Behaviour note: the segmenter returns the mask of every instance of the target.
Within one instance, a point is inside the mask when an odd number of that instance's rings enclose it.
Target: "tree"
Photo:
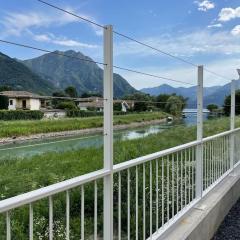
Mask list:
[[[64,101],[60,102],[57,106],[58,109],[72,110],[77,109],[77,107],[73,101]]]
[[[5,91],[10,91],[13,89],[11,87],[6,85],[2,85],[1,87],[0,85],[0,92]]]
[[[113,105],[113,110],[116,111],[121,111],[122,109],[122,104],[119,102],[115,103]]]
[[[52,106],[55,108],[57,108],[60,103],[64,101],[65,100],[60,98],[62,97],[66,97],[65,93],[61,91],[57,91],[59,92],[55,92],[51,95],[54,97],[55,97],[52,101]]]
[[[151,103],[153,100],[153,98],[148,94],[146,94],[138,92],[139,93],[135,93],[131,95],[126,96],[124,99],[129,100],[133,100],[134,102],[134,109],[132,110],[139,112],[148,110],[149,106],[150,108]]]
[[[225,97],[223,109],[225,115],[229,116],[231,111],[231,95],[229,95]],[[240,113],[240,90],[237,90],[235,96],[236,108],[235,106],[236,115],[239,115]]]
[[[1,95],[0,96],[0,110],[7,110],[9,105],[9,101],[8,97]]]
[[[70,86],[68,87],[63,91],[67,94],[65,95],[69,95],[67,96],[74,98],[78,97],[78,94],[76,88],[74,86]]]
[[[165,110],[166,104],[168,100],[171,96],[172,95],[166,94],[161,94],[157,96],[156,99],[156,107],[162,110]]]
[[[81,97],[82,98],[97,97],[102,97],[102,94],[101,93],[91,92],[86,92],[82,94]]]
[[[182,113],[183,107],[183,103],[184,105],[183,99],[179,96],[171,96],[167,101],[166,108],[165,106],[165,111],[173,115],[174,116],[178,116]]]
[[[208,111],[212,113],[213,112],[217,110],[218,110],[218,105],[214,104],[209,104],[207,107],[208,110],[210,110]]]

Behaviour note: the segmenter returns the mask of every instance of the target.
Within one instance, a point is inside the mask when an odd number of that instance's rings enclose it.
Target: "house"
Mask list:
[[[45,103],[45,99],[44,99],[39,95],[25,91],[2,91],[4,92],[0,92],[0,96],[1,95],[8,97],[9,101],[8,110],[40,110],[41,107],[44,107]]]
[[[81,98],[77,100],[78,103],[77,104],[81,111],[82,110],[86,110],[84,111],[92,109],[102,112],[103,111],[103,107],[104,103],[103,102],[103,98],[95,97],[91,97],[87,98]]]
[[[99,97],[90,97],[88,98],[80,98],[76,100],[77,104],[81,111],[82,110],[88,110],[93,109],[101,112],[103,111],[104,103],[104,99]],[[124,112],[128,112],[126,111],[134,107],[134,101],[130,100],[114,100],[113,103],[120,103],[121,105],[121,111]]]

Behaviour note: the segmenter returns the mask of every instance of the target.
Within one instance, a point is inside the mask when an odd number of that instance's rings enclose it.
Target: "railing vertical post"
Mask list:
[[[104,240],[113,240],[113,172],[112,174],[113,166],[113,30],[111,25],[109,25],[104,27],[104,167],[106,170],[110,170],[110,174],[104,178]]]
[[[231,114],[230,129],[233,130],[234,130],[235,126],[235,82],[236,81],[232,80],[231,85]],[[234,138],[234,133],[231,133],[230,146],[230,169],[233,169],[234,165],[234,143],[235,145]]]
[[[197,140],[200,141],[200,145],[199,143],[196,150],[196,195],[197,199],[202,197],[203,187],[203,147],[202,143],[203,133],[203,66],[198,66],[198,77],[197,96]]]

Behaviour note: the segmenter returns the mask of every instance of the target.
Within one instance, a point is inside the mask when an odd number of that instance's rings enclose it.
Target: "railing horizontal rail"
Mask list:
[[[130,168],[144,163],[152,160],[166,156],[177,152],[188,148],[193,147],[201,143],[200,141],[194,141],[192,142],[164,150],[154,153],[150,154],[134,159],[121,163],[114,165],[113,170],[114,173]]]
[[[65,191],[82,185],[104,177],[108,175],[111,172],[108,170],[103,170],[105,169],[93,172],[77,177],[61,182],[45,187],[26,193],[10,198],[0,201],[0,213],[6,212],[6,211],[20,207],[25,205],[42,199]]]
[[[214,140],[216,138],[225,136],[229,135],[233,133],[235,133],[239,131],[240,131],[240,128],[236,128],[236,129],[223,132],[215,135],[204,138],[202,140],[203,143],[209,141]]]
[[[196,146],[199,144],[224,136],[240,131],[240,128],[232,130],[231,130],[224,132],[208,137],[202,139],[202,141],[194,141],[181,145],[171,148],[154,153],[150,154],[137,158],[121,163],[114,165],[113,169],[114,173],[133,167],[144,163],[158,158],[163,157],[170,154],[186,149],[192,147]]]

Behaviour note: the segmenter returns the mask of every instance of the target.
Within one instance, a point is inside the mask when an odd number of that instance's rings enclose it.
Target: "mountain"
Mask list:
[[[183,97],[188,98],[188,107],[191,108],[196,108],[197,104],[197,87],[191,87],[187,88],[181,87],[175,88],[169,85],[165,84],[164,84],[157,87],[140,89],[140,91],[151,95],[156,96],[160,94],[171,94],[176,93],[174,94],[185,96]],[[204,90],[204,107],[205,107],[209,104],[216,104],[220,106],[222,106],[224,102],[225,97],[230,94],[230,90],[231,86],[229,82],[228,84],[221,86],[205,87]],[[240,86],[240,79],[238,82],[237,80],[237,85]]]
[[[23,61],[23,63],[33,71],[59,88],[63,89],[69,86],[75,86],[79,94],[86,92],[103,92],[103,70],[97,64],[85,61],[82,61],[77,58],[93,61],[92,59],[82,54],[82,53],[70,50],[65,52],[55,51],[54,54],[49,53],[33,59]],[[136,92],[136,91],[124,78],[117,74],[114,74],[114,97],[119,97]],[[69,57],[62,56],[62,54],[69,56]]]
[[[0,52],[0,86],[6,85],[9,86],[14,90],[20,90],[29,91],[40,94],[51,94],[54,90],[54,85],[49,82],[43,79],[39,76],[33,72],[27,67],[25,65],[14,59],[9,57],[6,55]]]

